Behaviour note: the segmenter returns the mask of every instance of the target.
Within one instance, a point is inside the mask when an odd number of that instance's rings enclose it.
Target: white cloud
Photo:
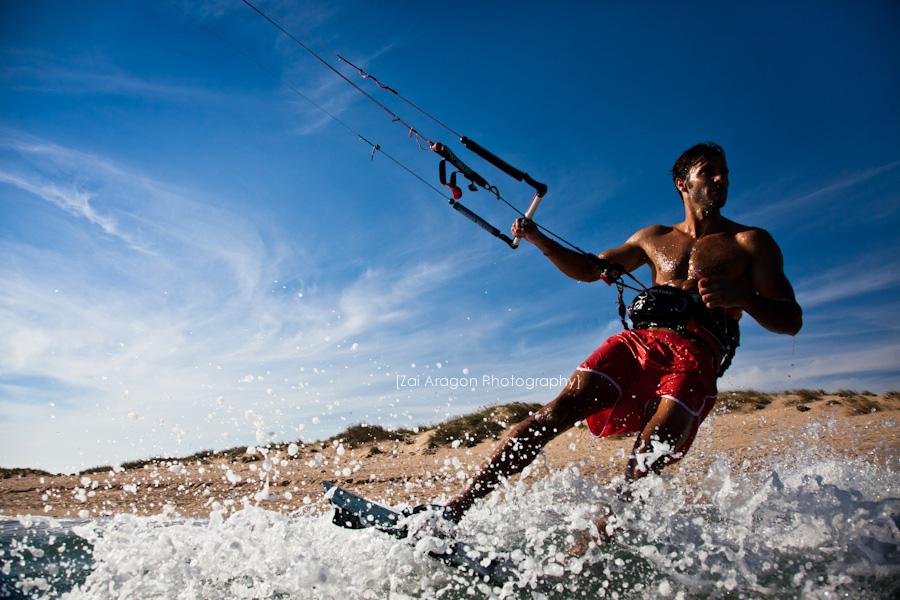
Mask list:
[[[506,254],[493,265],[469,248],[435,253],[438,258],[396,257],[380,251],[360,262],[367,268],[338,276],[328,267],[346,260],[338,245],[309,249],[294,242],[306,236],[260,225],[220,206],[239,205],[154,178],[109,159],[11,132],[0,146],[0,172],[15,174],[17,189],[38,185],[65,225],[48,241],[37,227],[27,239],[0,239],[0,394],[0,448],[5,466],[24,465],[66,470],[157,454],[174,454],[254,442],[257,431],[273,431],[278,439],[294,438],[301,422],[307,437],[327,436],[355,421],[416,424],[491,403],[518,400],[547,402],[558,389],[396,390],[396,373],[439,372],[458,375],[465,366],[475,375],[566,376],[605,336],[617,331],[612,291],[599,287],[606,303],[598,314],[563,308],[563,303],[596,292],[573,285],[562,299],[557,288],[536,291],[513,309],[456,292],[458,287],[514,265]],[[791,387],[837,376],[864,378],[897,363],[897,345],[831,350],[823,342],[793,358],[790,339],[771,337],[772,343],[750,336],[724,386]],[[819,303],[848,294],[811,279],[800,283],[801,294],[819,293]],[[85,184],[92,194],[84,203],[45,191],[78,189]],[[109,218],[116,228],[108,230],[88,216]],[[28,203],[17,203],[12,210],[30,210]],[[850,277],[835,271],[821,277]]]
[[[381,411],[381,396],[396,395],[389,372],[411,361],[408,357],[462,353],[477,337],[502,326],[503,318],[490,323],[452,324],[439,318],[466,309],[441,300],[441,291],[477,263],[449,253],[437,261],[418,260],[370,267],[356,276],[338,278],[295,260],[309,254],[275,231],[263,235],[251,221],[213,205],[203,194],[161,182],[102,157],[19,136],[5,146],[16,150],[17,157],[5,157],[24,173],[15,183],[41,179],[45,186],[66,189],[78,181],[89,181],[110,214],[117,215],[115,230],[120,241],[138,239],[153,252],[136,252],[133,243],[97,244],[83,234],[99,213],[86,211],[83,205],[58,199],[50,204],[77,216],[52,244],[0,240],[0,252],[10,259],[0,264],[0,378],[34,383],[0,387],[4,422],[0,434],[4,462],[68,469],[125,459],[152,452],[169,453],[205,446],[227,446],[247,438],[248,423],[241,416],[250,406],[281,438],[290,436],[298,418],[352,412],[367,406]],[[43,403],[49,386],[57,391],[57,406],[37,409],[29,399],[28,386]],[[304,280],[301,298],[295,289],[275,281]],[[317,430],[341,427],[335,416]]]
[[[2,71],[2,77],[10,89],[55,94],[100,94],[162,100],[173,102],[208,102],[218,100],[234,101],[233,95],[225,96],[196,85],[171,81],[147,79],[133,75],[126,70],[111,63],[101,55],[71,58],[64,61],[57,58],[34,53],[33,52],[8,52],[7,62]]]
[[[860,387],[879,387],[896,383],[896,376],[886,377],[883,373],[895,372],[900,364],[900,344],[880,344],[876,347],[856,348],[841,346],[828,346],[817,351],[798,355],[779,355],[769,352],[755,352],[745,353],[740,364],[736,363],[734,368],[727,373],[720,383],[720,389],[733,389],[752,388],[768,390],[778,390],[801,387],[821,387],[826,380],[830,389],[837,387],[833,382],[850,379],[860,383]]]
[[[825,183],[818,188],[793,197],[767,202],[759,206],[739,213],[737,217],[740,221],[761,222],[770,222],[780,216],[791,216],[802,215],[805,219],[809,218],[814,202],[817,211],[821,211],[825,202],[836,197],[836,193],[849,190],[892,171],[900,166],[900,159],[894,161],[847,175],[841,178]],[[777,191],[771,189],[766,191],[766,197],[777,197]]]
[[[72,215],[83,218],[98,226],[106,233],[123,240],[135,249],[139,248],[136,242],[120,231],[114,219],[106,215],[98,213],[90,203],[92,195],[75,187],[68,188],[37,180],[31,180],[0,170],[0,182],[12,185],[50,202]]]
[[[900,260],[892,256],[870,256],[864,261],[841,265],[801,280],[797,286],[797,296],[801,306],[807,309],[844,299],[856,297],[891,288],[900,285]]]

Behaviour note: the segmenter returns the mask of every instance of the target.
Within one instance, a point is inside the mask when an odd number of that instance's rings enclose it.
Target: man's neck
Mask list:
[[[689,205],[685,201],[685,220],[677,226],[679,229],[686,234],[695,239],[711,233],[715,233],[723,230],[725,225],[726,218],[722,217],[718,209],[701,209]]]

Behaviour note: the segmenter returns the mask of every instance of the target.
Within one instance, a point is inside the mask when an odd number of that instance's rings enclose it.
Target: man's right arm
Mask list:
[[[604,273],[599,263],[590,256],[564,247],[539,231],[533,222],[520,218],[513,223],[512,230],[513,236],[522,238],[536,246],[561,272],[574,279],[584,282],[593,282],[601,279]],[[646,256],[638,241],[639,232],[633,236],[624,244],[617,248],[601,253],[599,257],[614,264],[622,266],[627,273],[634,270],[646,262]]]

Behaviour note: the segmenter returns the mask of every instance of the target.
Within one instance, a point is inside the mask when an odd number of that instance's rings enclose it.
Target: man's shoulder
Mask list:
[[[737,242],[743,246],[750,248],[768,247],[777,246],[773,236],[764,228],[741,224],[730,220],[730,227]]]
[[[754,239],[758,240],[767,238],[772,239],[771,234],[763,228],[755,226],[743,224],[729,220],[728,222],[728,226],[735,236],[740,236],[747,239]]]
[[[643,228],[634,233],[632,237],[633,240],[642,240],[659,237],[669,234],[674,230],[674,226],[670,225],[654,224]]]

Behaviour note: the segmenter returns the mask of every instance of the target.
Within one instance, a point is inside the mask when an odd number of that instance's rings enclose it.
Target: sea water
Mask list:
[[[428,598],[900,598],[900,486],[895,457],[855,459],[809,451],[797,445],[763,466],[743,467],[719,458],[704,473],[645,478],[637,484],[632,502],[619,500],[615,484],[581,474],[577,463],[538,478],[535,473],[472,509],[454,534],[485,552],[500,552],[517,564],[515,578],[502,585],[479,581],[425,555],[426,544],[395,539],[373,530],[346,530],[333,526],[329,514],[280,514],[251,503],[229,513],[215,512],[207,519],[178,519],[167,513],[152,517],[120,515],[104,520],[77,522],[28,517],[4,521],[0,527],[0,596],[40,598],[333,598],[389,599]],[[611,541],[593,545],[579,558],[567,553],[606,506],[617,516]]]

